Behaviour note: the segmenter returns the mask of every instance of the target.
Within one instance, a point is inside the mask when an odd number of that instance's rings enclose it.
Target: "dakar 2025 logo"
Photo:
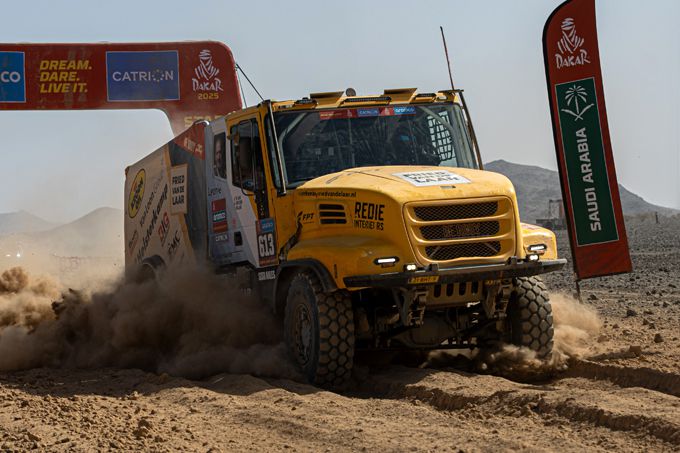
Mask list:
[[[559,53],[555,54],[557,69],[583,65],[590,63],[589,56],[587,50],[582,48],[585,41],[583,38],[577,35],[574,20],[573,18],[565,18],[562,22],[561,27],[562,35],[557,44]]]
[[[217,77],[221,71],[214,65],[212,55],[210,50],[204,49],[199,54],[199,65],[195,67],[194,72],[195,76],[192,80],[193,92],[211,92],[216,93],[220,91],[223,91],[221,79]]]

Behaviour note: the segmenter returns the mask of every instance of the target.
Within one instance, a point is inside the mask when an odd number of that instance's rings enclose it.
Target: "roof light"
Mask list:
[[[371,102],[388,102],[392,101],[390,96],[374,96],[372,97],[362,97],[348,98],[343,101],[345,103],[350,103]]]

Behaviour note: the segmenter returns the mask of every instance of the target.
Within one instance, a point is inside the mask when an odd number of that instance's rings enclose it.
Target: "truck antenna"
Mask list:
[[[479,148],[479,146],[472,122],[471,116],[463,94],[463,90],[458,90],[457,93],[460,98],[465,115],[467,119],[467,126],[473,145],[474,150],[477,157],[477,163],[480,170],[483,170],[483,165]],[[455,99],[456,94],[452,74],[451,66],[444,32],[442,26],[440,26],[440,30],[442,38],[444,50],[446,58],[451,88]]]
[[[235,65],[237,70],[239,70],[256,93],[260,98],[263,102],[265,100],[257,89],[244,71],[242,67],[237,63]]]
[[[450,61],[448,53],[446,41],[444,33],[443,28],[444,27],[440,26],[440,30],[442,38],[444,49],[447,64],[448,72],[452,91],[453,90],[455,90],[452,75],[452,73]]]

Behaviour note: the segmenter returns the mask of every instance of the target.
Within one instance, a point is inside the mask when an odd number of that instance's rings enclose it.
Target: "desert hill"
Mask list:
[[[6,213],[0,213],[0,236],[9,234],[20,233],[30,233],[48,230],[57,226],[57,224],[49,222],[28,212],[22,210],[22,211]]]
[[[512,181],[516,189],[521,217],[524,221],[533,222],[538,218],[545,218],[548,214],[548,199],[562,199],[557,172],[536,166],[517,164],[501,160],[497,160],[484,164],[485,170],[493,171],[504,175]],[[641,197],[631,192],[619,184],[620,195],[624,214],[629,216],[655,212],[665,215],[671,215],[678,214],[677,210],[654,205],[646,201]]]

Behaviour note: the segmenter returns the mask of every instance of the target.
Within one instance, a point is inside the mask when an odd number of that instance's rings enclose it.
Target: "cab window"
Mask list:
[[[249,191],[253,191],[265,188],[263,163],[260,142],[259,131],[255,120],[246,120],[231,128],[232,142],[231,156],[232,162],[232,179],[233,185]]]

